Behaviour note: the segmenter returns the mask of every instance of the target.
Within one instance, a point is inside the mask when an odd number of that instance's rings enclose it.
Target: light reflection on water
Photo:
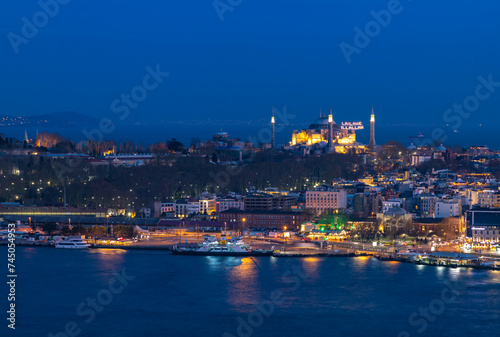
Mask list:
[[[388,261],[384,262],[384,272],[385,272],[392,275],[396,274],[400,271],[397,269],[399,269],[402,263],[401,262],[393,261]]]
[[[356,257],[352,259],[353,263],[353,265],[357,268],[363,269],[367,267],[368,263],[371,258],[372,257],[366,256],[359,256],[361,257]]]
[[[461,268],[448,268],[448,277],[450,280],[455,282],[459,280],[461,272],[462,273],[463,273],[463,269]]]
[[[37,252],[39,249],[40,248],[29,247],[25,247],[24,254],[24,258],[28,259],[32,259],[37,257]],[[52,248],[48,248],[46,249],[50,249]]]
[[[443,266],[438,266],[434,267],[436,270],[436,274],[438,279],[442,280],[444,278],[445,272],[448,268]]]
[[[199,335],[199,330],[207,337],[223,336],[226,331],[237,337],[238,317],[246,318],[257,309],[255,304],[270,300],[270,294],[277,289],[284,290],[283,302],[275,305],[274,314],[265,319],[263,325],[254,329],[252,336],[306,336],[313,331],[318,334],[332,336],[367,336],[374,337],[397,336],[402,331],[408,331],[411,336],[418,336],[417,328],[409,323],[408,318],[421,307],[426,307],[441,297],[441,292],[448,287],[445,281],[458,282],[460,293],[455,302],[446,306],[445,312],[434,322],[430,322],[428,328],[422,336],[496,336],[500,330],[498,319],[500,312],[500,272],[446,267],[443,272],[436,267],[403,263],[395,264],[366,257],[350,258],[270,258],[182,257],[151,251],[96,250],[75,251],[38,248],[34,250],[20,247],[16,252],[19,257],[20,290],[19,307],[24,310],[22,323],[19,327],[20,336],[47,336],[48,332],[63,331],[65,322],[76,320],[82,328],[82,336],[96,336],[118,337],[143,335],[152,336],[184,336]],[[88,326],[75,312],[76,305],[106,288],[113,273],[122,267],[136,277]],[[290,281],[297,277],[296,269],[309,276],[302,282],[284,282],[282,275],[288,272]],[[441,272],[444,279],[437,278]]]
[[[102,284],[106,284],[118,273],[120,273],[124,266],[126,256],[128,252],[127,250],[119,249],[90,249],[86,251],[88,251],[90,257],[96,261],[96,264],[101,271],[100,276]]]
[[[227,271],[228,287],[227,302],[233,306],[233,310],[240,312],[246,312],[249,306],[254,304],[260,301],[260,289],[258,279],[259,269],[257,263],[250,257],[241,258],[241,263]]]
[[[302,259],[302,267],[308,279],[313,280],[317,279],[319,276],[319,267],[324,259],[325,258],[311,257],[307,257]]]

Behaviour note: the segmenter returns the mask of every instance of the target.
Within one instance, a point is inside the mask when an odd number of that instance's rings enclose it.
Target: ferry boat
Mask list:
[[[206,241],[200,246],[195,247],[187,245],[186,246],[179,244],[171,251],[175,255],[187,255],[210,256],[231,256],[235,257],[240,256],[272,256],[272,250],[253,250],[244,245],[242,240],[235,240],[231,241],[221,240],[221,242],[213,241]]]
[[[77,238],[68,238],[64,240],[58,241],[55,242],[55,248],[72,249],[85,249],[89,248],[90,244],[89,244],[84,240],[79,237],[75,237]]]

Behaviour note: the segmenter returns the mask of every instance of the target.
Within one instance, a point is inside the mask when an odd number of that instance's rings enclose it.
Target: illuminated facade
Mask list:
[[[340,189],[333,190],[323,189],[317,189],[319,190],[306,191],[305,198],[306,196],[306,209],[314,211],[318,213],[341,209],[347,208],[347,195],[346,190]]]
[[[354,129],[350,129],[344,128],[336,124],[330,111],[330,116],[322,115],[314,123],[310,124],[308,129],[294,130],[292,136],[292,141],[290,142],[290,146],[304,146],[308,147],[313,145],[324,146],[327,153],[333,152],[342,153],[347,153],[351,151],[358,153],[365,152],[366,146],[361,144],[356,141],[356,134]]]

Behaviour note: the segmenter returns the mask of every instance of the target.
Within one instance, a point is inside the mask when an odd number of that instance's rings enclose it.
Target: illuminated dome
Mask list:
[[[328,116],[322,116],[315,120],[315,122],[309,125],[309,129],[314,129],[319,130],[323,129],[327,130],[329,129]],[[333,120],[333,128],[336,129],[340,129],[340,128]]]
[[[443,145],[442,143],[436,150],[441,152],[445,152],[446,150],[446,149]]]
[[[221,132],[219,132],[213,135],[213,140],[216,141],[224,141],[230,138],[229,134],[227,132],[223,132],[221,129]]]

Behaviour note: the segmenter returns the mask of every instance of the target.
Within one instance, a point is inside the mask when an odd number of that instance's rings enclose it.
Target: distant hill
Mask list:
[[[47,114],[29,116],[23,117],[4,115],[0,115],[0,126],[22,126],[26,127],[33,126],[42,126],[59,127],[57,128],[66,127],[94,126],[99,124],[99,119],[85,115],[72,111],[65,112],[59,112]]]

